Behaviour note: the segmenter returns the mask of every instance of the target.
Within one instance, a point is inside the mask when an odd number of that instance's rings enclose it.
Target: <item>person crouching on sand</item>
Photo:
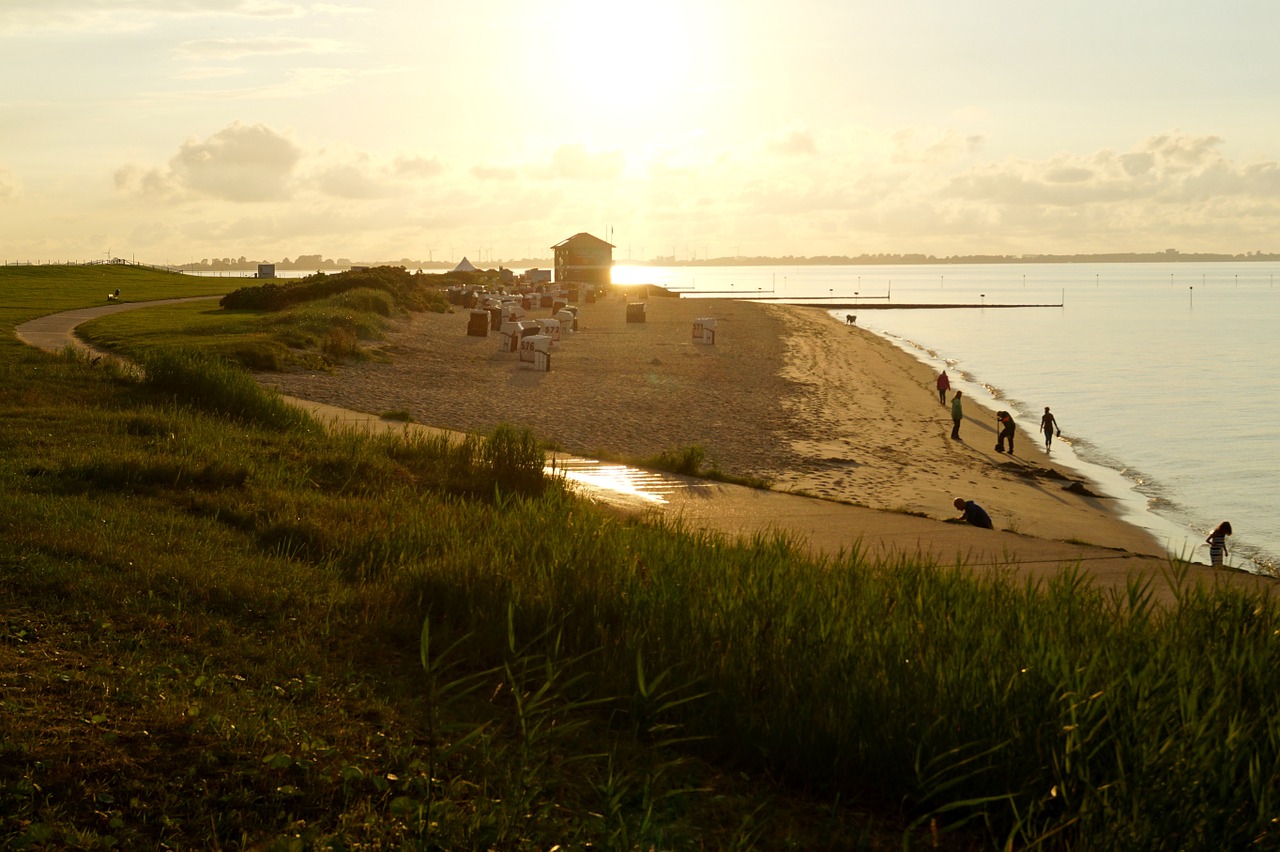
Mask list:
[[[1005,452],[1005,448],[1006,441],[1008,445],[1008,453],[1013,454],[1013,443],[1015,431],[1015,424],[1010,414],[1006,411],[1001,411],[996,413],[998,438],[997,443],[995,448],[997,452]]]
[[[988,529],[994,529],[993,523],[987,512],[976,502],[957,497],[952,504],[962,513],[957,520],[962,520],[976,527]]]
[[[1210,534],[1206,539],[1206,543],[1210,545],[1210,557],[1212,566],[1216,568],[1223,567],[1224,558],[1229,555],[1225,537],[1232,535],[1233,531],[1229,521],[1222,521]]]

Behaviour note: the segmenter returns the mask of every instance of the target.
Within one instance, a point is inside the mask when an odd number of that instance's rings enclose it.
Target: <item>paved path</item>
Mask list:
[[[588,498],[625,511],[677,519],[690,526],[736,537],[777,530],[798,539],[816,553],[833,555],[856,549],[869,557],[890,560],[919,555],[945,566],[962,565],[976,573],[1008,572],[1022,579],[1047,579],[1067,565],[1078,564],[1097,586],[1124,594],[1132,582],[1150,581],[1153,598],[1170,603],[1175,597],[1169,581],[1171,559],[1067,542],[1047,541],[1004,531],[992,531],[915,516],[858,507],[797,495],[711,482],[555,454],[548,458]],[[157,302],[119,303],[65,312],[26,322],[17,328],[17,337],[29,344],[55,353],[72,344],[104,355],[74,335],[76,326],[88,320],[120,311],[190,299]],[[285,397],[332,428],[378,431],[445,430],[383,419],[376,415]],[[1194,563],[1185,569],[1192,580],[1269,591],[1277,587],[1275,580],[1232,570],[1216,570]]]

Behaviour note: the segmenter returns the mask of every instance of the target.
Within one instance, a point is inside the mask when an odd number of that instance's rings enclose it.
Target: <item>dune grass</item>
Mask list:
[[[1178,607],[1156,608],[1142,587],[1107,596],[1068,568],[1044,588],[907,559],[877,562],[856,551],[816,560],[782,536],[733,541],[668,523],[643,523],[592,508],[541,475],[541,449],[531,435],[509,427],[459,442],[403,435],[331,435],[278,411],[269,393],[256,401],[221,359],[167,352],[140,375],[68,353],[52,356],[0,344],[0,500],[0,799],[0,847],[534,849],[961,848],[1208,849],[1274,847],[1280,787],[1280,618],[1271,599],[1182,583]]]

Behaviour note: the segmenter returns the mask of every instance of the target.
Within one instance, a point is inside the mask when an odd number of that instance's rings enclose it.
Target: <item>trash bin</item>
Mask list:
[[[716,319],[712,318],[699,318],[694,320],[692,338],[694,343],[705,344],[711,345],[715,343],[716,325]]]
[[[470,314],[467,332],[468,336],[487,337],[490,324],[490,316],[488,311],[484,310],[471,310]]]
[[[490,330],[495,331],[499,331],[503,320],[502,312],[502,308],[498,306],[487,307],[490,320]]]
[[[627,303],[626,318],[627,323],[644,323],[646,318],[645,307],[645,303]]]

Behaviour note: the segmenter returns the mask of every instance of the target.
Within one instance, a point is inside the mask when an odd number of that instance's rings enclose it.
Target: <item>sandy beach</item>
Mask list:
[[[1020,428],[1013,456],[995,452],[994,411],[966,401],[960,442],[950,440],[950,409],[939,405],[932,370],[869,332],[836,321],[819,309],[722,300],[647,299],[645,323],[626,322],[627,297],[615,296],[580,307],[579,331],[565,336],[548,372],[536,372],[498,349],[498,338],[467,336],[467,312],[419,314],[397,322],[382,347],[389,359],[343,367],[335,371],[264,376],[264,382],[294,397],[376,414],[406,411],[419,423],[456,430],[486,432],[502,422],[526,427],[564,450],[585,455],[605,452],[639,458],[696,444],[724,471],[768,478],[778,489],[937,519],[952,518],[954,496],[976,500],[990,512],[997,528],[1048,540],[1082,542],[1143,554],[1163,554],[1160,542],[1114,515],[1110,499],[1066,490],[1079,475],[1055,467],[1034,436]],[[715,344],[694,343],[691,335],[695,318],[716,319]]]

